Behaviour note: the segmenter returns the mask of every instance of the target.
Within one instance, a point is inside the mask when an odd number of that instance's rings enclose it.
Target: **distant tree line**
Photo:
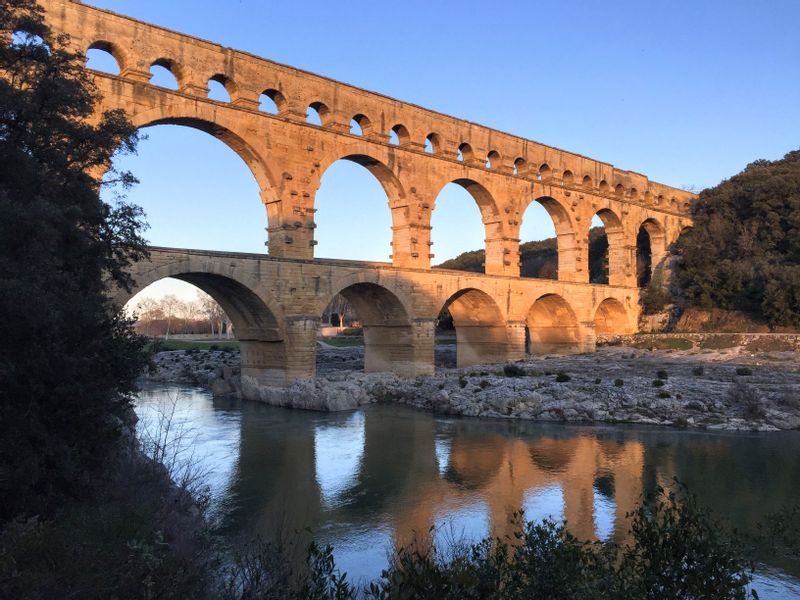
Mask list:
[[[230,338],[233,333],[232,323],[220,305],[210,296],[198,289],[196,300],[183,300],[171,294],[158,298],[146,298],[137,303],[132,311],[136,319],[136,331],[142,335],[167,337],[178,334],[208,334],[214,336],[224,335]]]
[[[549,279],[557,279],[558,265],[557,238],[553,237],[537,241],[524,242],[520,244],[520,272],[523,277],[529,277]],[[592,283],[608,283],[608,241],[604,227],[592,227],[589,232],[589,263],[590,279]],[[475,272],[484,272],[485,250],[474,250],[459,255],[436,266],[441,268]]]

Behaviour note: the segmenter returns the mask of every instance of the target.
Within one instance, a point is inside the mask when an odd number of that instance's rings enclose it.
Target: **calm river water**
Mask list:
[[[641,493],[679,478],[720,516],[744,529],[799,497],[800,487],[800,433],[738,434],[698,432],[623,426],[574,426],[441,417],[399,406],[375,405],[351,412],[331,414],[282,409],[247,402],[213,399],[206,390],[183,387],[149,387],[140,392],[137,408],[141,427],[152,427],[158,412],[177,398],[174,423],[181,425],[196,457],[207,471],[213,498],[213,514],[227,538],[233,540],[310,527],[320,542],[333,544],[338,567],[354,580],[378,577],[392,546],[409,542],[414,532],[440,539],[471,539],[507,532],[510,513],[522,506],[528,519],[567,519],[570,531],[582,538],[625,540],[627,533],[625,514],[635,506]],[[771,566],[761,569],[754,584],[763,598],[800,597],[800,575]]]

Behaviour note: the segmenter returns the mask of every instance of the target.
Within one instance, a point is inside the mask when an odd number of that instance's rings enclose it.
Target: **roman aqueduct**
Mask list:
[[[248,166],[259,185],[266,215],[269,252],[261,255],[154,247],[150,261],[135,266],[135,292],[164,277],[183,279],[211,294],[229,314],[241,343],[243,374],[265,385],[284,385],[297,378],[314,376],[317,331],[322,311],[339,292],[351,302],[365,327],[365,369],[411,376],[433,372],[435,322],[442,308],[447,306],[456,324],[458,366],[503,362],[524,357],[528,332],[532,352],[581,352],[594,350],[596,335],[634,332],[638,320],[640,292],[636,272],[637,239],[642,227],[648,236],[654,269],[683,229],[691,225],[689,206],[693,194],[650,181],[643,175],[413,105],[320,76],[70,0],[41,0],[51,29],[67,33],[78,50],[98,49],[113,55],[120,73],[92,73],[103,98],[99,111],[122,108],[138,128],[170,123],[207,131],[233,149]],[[326,168],[342,158],[362,165],[377,178],[388,196],[393,228],[391,264],[315,258],[315,195]],[[485,231],[485,274],[431,268],[431,217],[438,193],[450,182],[463,186],[479,207]],[[523,212],[533,201],[541,204],[553,220],[557,237],[558,280],[520,278],[519,233]],[[595,214],[603,221],[608,239],[608,285],[589,284],[588,231]],[[166,67],[176,79],[176,90],[151,83],[151,67]],[[207,98],[209,81],[221,82],[231,98],[227,103]],[[275,114],[259,110],[262,94],[274,100]],[[121,290],[116,300],[123,305],[132,295]],[[319,117],[318,124],[307,122],[312,109]],[[350,132],[353,119],[359,124],[360,134]]]

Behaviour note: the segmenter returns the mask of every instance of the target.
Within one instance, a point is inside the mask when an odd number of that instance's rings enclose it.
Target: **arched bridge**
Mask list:
[[[596,334],[633,332],[638,317],[637,238],[646,231],[654,270],[682,230],[691,224],[688,210],[693,194],[650,181],[646,176],[244,53],[70,0],[40,0],[52,30],[67,33],[79,51],[100,50],[114,56],[119,74],[93,73],[103,98],[98,110],[123,108],[138,128],[171,123],[200,129],[222,140],[246,162],[260,187],[268,234],[268,256],[157,248],[150,263],[137,265],[134,275],[139,289],[161,277],[176,277],[194,283],[217,299],[232,319],[242,343],[244,372],[266,383],[279,384],[314,373],[315,333],[325,305],[340,291],[351,301],[365,325],[366,368],[412,375],[433,370],[433,324],[442,307],[449,306],[457,328],[459,364],[505,361],[523,356],[527,326],[533,350],[590,351]],[[315,195],[326,168],[341,158],[361,164],[378,179],[386,193],[393,224],[391,264],[314,259]],[[431,217],[439,191],[452,182],[466,189],[478,205],[485,230],[485,274],[474,274],[431,269]],[[520,278],[519,233],[524,210],[535,201],[543,206],[552,218],[557,236],[558,280]],[[608,238],[609,285],[589,285],[588,233],[594,215],[603,220]],[[175,78],[174,90],[151,82],[151,68],[166,68]],[[226,103],[208,98],[209,82],[222,83],[230,97]],[[274,114],[260,109],[260,97],[270,97],[276,108]],[[317,114],[319,121],[309,123],[309,113]]]

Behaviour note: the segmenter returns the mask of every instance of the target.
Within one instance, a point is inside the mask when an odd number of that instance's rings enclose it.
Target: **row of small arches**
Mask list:
[[[461,142],[455,154],[456,160],[474,167],[478,166],[544,182],[554,181],[570,187],[577,187],[590,191],[675,209],[689,209],[688,202],[680,206],[676,197],[666,198],[663,194],[653,195],[648,189],[643,192],[632,186],[627,188],[620,182],[613,186],[604,178],[597,182],[588,174],[576,175],[569,169],[559,172],[546,163],[532,165],[522,157],[516,157],[508,166],[504,165],[504,158],[498,150],[490,150],[484,158],[479,157],[468,142]],[[99,71],[117,74],[121,72],[121,53],[114,43],[98,41],[91,44],[87,51],[87,66]],[[150,84],[179,91],[181,85],[181,67],[172,59],[160,58],[152,62],[150,69]],[[214,74],[207,82],[209,99],[222,102],[230,102],[236,95],[236,85],[231,78],[223,74]],[[260,93],[259,109],[264,112],[277,115],[286,113],[289,104],[284,94],[279,90],[271,88]],[[307,106],[306,123],[327,128],[331,124],[333,113],[324,102],[314,101]],[[361,112],[350,118],[349,129],[350,134],[368,137],[386,136],[385,132],[377,131],[372,120]],[[396,124],[387,131],[389,144],[404,146],[411,144],[413,140],[408,128],[402,124]],[[428,154],[441,155],[445,153],[441,135],[431,131],[425,138],[421,148]]]

